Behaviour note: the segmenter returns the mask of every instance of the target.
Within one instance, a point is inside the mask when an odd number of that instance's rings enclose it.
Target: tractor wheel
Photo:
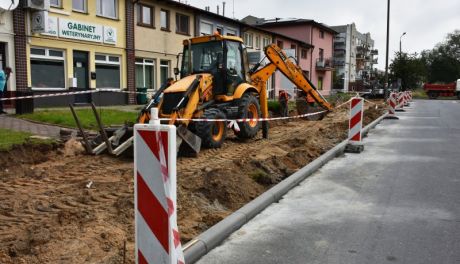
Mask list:
[[[321,107],[317,107],[314,103],[307,103],[305,99],[303,98],[298,98],[296,101],[296,108],[299,116],[300,115],[308,114],[310,113],[319,112],[323,110]],[[321,113],[323,114],[319,114],[305,117],[304,120],[315,121],[321,120],[325,117],[325,113]]]
[[[195,129],[197,135],[202,139],[202,146],[206,148],[220,148],[222,145],[226,137],[227,130],[226,121],[215,121],[213,122],[195,122],[194,127],[194,131]],[[201,118],[208,119],[226,119],[226,115],[222,111],[218,109],[213,108],[205,110],[204,114]]]
[[[238,109],[238,118],[257,119],[261,117],[261,114],[259,102],[255,96],[249,93],[243,95],[239,102]],[[253,121],[241,122],[237,123],[241,131],[234,131],[238,138],[247,139],[252,138],[256,136],[261,126],[261,122],[257,120],[251,120]]]

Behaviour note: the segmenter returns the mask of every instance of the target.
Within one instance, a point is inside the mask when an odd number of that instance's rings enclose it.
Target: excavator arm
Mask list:
[[[314,86],[304,75],[301,68],[291,61],[284,51],[275,44],[265,47],[265,56],[269,59],[270,63],[251,74],[251,78],[253,85],[265,90],[265,83],[276,70],[278,70],[284,74],[289,80],[308,95],[309,95],[323,108],[330,111],[333,107],[327,101],[316,89]]]

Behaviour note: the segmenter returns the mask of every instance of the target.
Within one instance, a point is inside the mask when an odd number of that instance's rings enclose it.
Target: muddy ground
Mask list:
[[[71,140],[64,145],[44,146],[25,145],[0,154],[0,263],[134,263],[134,238],[133,167],[132,160],[114,158],[104,155],[95,157],[82,154],[83,150],[77,142]],[[348,116],[346,108],[330,114],[322,121],[307,121],[301,120],[271,123],[270,140],[262,140],[261,136],[243,143],[232,136],[225,143],[222,149],[202,151],[198,158],[178,158],[178,204],[179,226],[182,241],[187,242],[202,232],[331,148],[347,136]],[[369,105],[365,115],[365,124],[370,123],[384,111]]]

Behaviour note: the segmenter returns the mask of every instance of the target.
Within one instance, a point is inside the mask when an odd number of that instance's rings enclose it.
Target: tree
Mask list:
[[[417,53],[411,54],[405,53],[401,53],[397,52],[395,58],[390,65],[390,76],[393,81],[396,81],[397,79],[401,79],[402,90],[413,89],[419,87],[422,82],[426,80],[427,73],[426,68],[424,62]]]
[[[456,29],[456,31],[448,35],[446,39],[443,43],[438,44],[434,49],[422,52],[421,59],[425,65],[427,72],[427,81],[433,83],[447,83],[452,82],[460,78],[460,31]]]

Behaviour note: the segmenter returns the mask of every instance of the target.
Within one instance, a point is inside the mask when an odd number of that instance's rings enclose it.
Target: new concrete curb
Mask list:
[[[185,263],[194,263],[225,240],[229,236],[236,231],[271,204],[278,201],[289,191],[312,174],[329,161],[342,154],[349,140],[344,140],[336,146],[275,186],[265,192],[206,231],[201,234],[195,239],[184,245]],[[363,136],[383,120],[388,115],[386,113],[374,121],[363,129]]]

